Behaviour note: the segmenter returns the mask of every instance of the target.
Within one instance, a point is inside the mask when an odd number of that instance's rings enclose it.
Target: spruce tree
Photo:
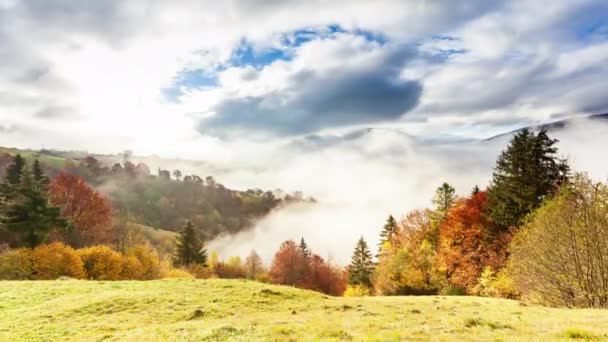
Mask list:
[[[353,255],[349,269],[349,276],[348,283],[351,285],[358,285],[368,287],[372,287],[372,279],[374,267],[374,264],[372,260],[372,256],[365,240],[361,237],[358,241]]]
[[[38,159],[36,159],[33,164],[32,167],[32,173],[34,181],[38,183],[42,188],[46,189],[49,183],[49,179],[46,176]]]
[[[4,181],[0,186],[0,197],[5,201],[7,201],[13,197],[14,197],[21,181],[22,174],[26,166],[25,160],[23,158],[19,153],[13,158],[13,162],[7,167],[6,171],[6,175]]]
[[[312,254],[307,245],[303,237],[302,236],[301,241],[299,247],[302,253],[306,258],[310,258],[311,254]]]
[[[525,129],[514,135],[506,150],[498,157],[490,186],[488,190],[489,214],[492,220],[503,228],[519,226],[527,214],[539,207],[545,199],[555,193],[559,185],[568,180],[569,167],[565,160],[558,158],[556,144],[557,140],[549,138],[545,129],[535,133]]]
[[[17,235],[22,242],[26,247],[33,248],[45,241],[49,231],[55,228],[65,228],[68,222],[60,216],[60,212],[61,208],[50,205],[46,188],[40,182],[36,181],[32,172],[24,167],[20,177],[20,182],[11,197],[7,199],[1,215],[0,222],[5,229]]]
[[[453,205],[456,199],[455,193],[455,189],[451,185],[447,183],[443,183],[436,191],[435,195],[433,199],[433,203],[435,206],[435,210],[438,220],[444,220],[449,210]]]
[[[477,195],[481,191],[478,185],[475,185],[471,192],[471,194],[472,196]]]
[[[387,220],[380,233],[380,240],[379,244],[378,253],[376,256],[378,258],[382,257],[383,253],[383,249],[386,243],[392,240],[393,236],[397,229],[397,223],[393,216],[390,214]]]
[[[203,241],[198,236],[192,223],[188,221],[182,230],[181,230],[177,239],[174,260],[174,264],[178,266],[188,266],[192,264],[201,264],[206,267],[207,259],[207,253],[204,247]]]

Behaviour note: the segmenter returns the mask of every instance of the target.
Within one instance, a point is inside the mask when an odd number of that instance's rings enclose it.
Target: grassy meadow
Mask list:
[[[516,301],[475,297],[448,297],[444,296],[337,298],[309,291],[248,281],[212,279],[208,280],[176,279],[175,280],[106,282],[74,280],[40,281],[0,281],[0,341],[80,340],[91,341],[137,341],[178,340],[182,341],[255,340],[302,340],[306,341],[327,340],[363,340],[380,341],[403,340],[566,340],[571,339],[594,340],[608,340],[608,310],[576,309],[559,309],[524,305]]]

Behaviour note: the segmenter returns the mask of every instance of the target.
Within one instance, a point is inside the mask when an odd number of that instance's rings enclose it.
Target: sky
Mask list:
[[[608,2],[603,0],[511,1],[299,0],[200,1],[116,0],[92,1],[68,0],[0,0],[0,145],[113,153],[122,151],[207,161],[227,171],[219,177],[230,186],[298,189],[318,197],[324,205],[312,210],[297,208],[273,216],[260,224],[272,232],[287,221],[296,233],[306,233],[322,247],[327,229],[322,222],[331,222],[336,231],[355,231],[346,238],[347,246],[359,233],[370,237],[389,210],[400,214],[429,202],[433,188],[442,180],[452,180],[465,193],[473,184],[487,182],[495,156],[503,146],[470,145],[474,141],[525,126],[608,111]],[[577,140],[565,137],[564,150],[574,153]],[[437,142],[460,142],[459,153]],[[581,156],[576,161],[588,169],[596,166]],[[365,198],[359,201],[351,189],[354,184]],[[352,228],[354,220],[360,222],[360,228]],[[600,141],[591,139],[585,147]]]

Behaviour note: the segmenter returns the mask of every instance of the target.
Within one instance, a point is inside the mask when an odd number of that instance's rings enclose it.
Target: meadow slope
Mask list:
[[[580,310],[558,309],[523,305],[516,301],[474,297],[445,297],[441,296],[411,297],[333,298],[314,292],[241,280],[180,280],[98,282],[73,280],[43,281],[0,281],[0,341],[54,340],[112,340],[131,341],[178,340],[182,341],[253,340],[429,340],[565,340],[569,338],[608,340],[608,310]]]

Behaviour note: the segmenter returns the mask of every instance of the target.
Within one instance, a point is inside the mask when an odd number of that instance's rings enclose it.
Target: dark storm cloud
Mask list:
[[[413,55],[413,51],[404,47],[388,53],[373,66],[360,69],[346,68],[323,74],[310,70],[297,72],[288,79],[288,86],[283,91],[270,93],[263,96],[236,98],[229,98],[220,103],[215,109],[215,115],[202,121],[200,127],[202,133],[223,136],[236,131],[255,131],[281,135],[295,135],[309,133],[325,128],[396,120],[416,106],[422,93],[422,86],[418,81],[398,79],[400,69]]]

